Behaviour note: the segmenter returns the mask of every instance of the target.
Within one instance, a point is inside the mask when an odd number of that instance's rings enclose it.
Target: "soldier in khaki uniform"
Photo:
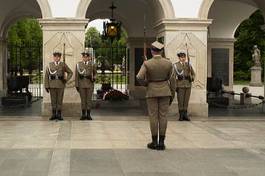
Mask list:
[[[179,62],[175,63],[174,66],[175,73],[176,77],[176,89],[178,102],[179,112],[179,121],[184,121],[182,120],[189,121],[190,121],[190,119],[187,112],[191,91],[192,83],[194,81],[195,77],[195,73],[190,63],[186,62],[186,53],[182,51],[183,52],[179,52],[177,55],[179,58]]]
[[[62,53],[58,52],[54,52],[53,55],[53,59],[54,61],[49,63],[46,69],[45,76],[45,81],[44,85],[47,92],[48,93],[50,93],[52,109],[52,116],[49,120],[63,120],[63,118],[61,114],[64,92],[66,82],[70,80],[73,74],[73,73],[66,63],[60,61]],[[65,73],[67,73],[67,77],[65,80]]]
[[[169,107],[173,100],[175,95],[175,85],[176,85],[174,76],[172,78],[173,70],[173,65],[169,60],[162,57],[161,54],[164,46],[160,43],[156,41],[156,42],[152,43],[151,51],[153,56],[150,60],[144,62],[137,76],[138,81],[143,85],[147,86],[147,93],[146,97],[150,121],[150,125],[152,137],[152,142],[146,145],[149,149],[164,150],[165,146],[164,142],[166,133],[167,125],[167,119],[166,115]],[[159,143],[158,140],[158,135],[159,137]]]
[[[92,120],[91,113],[92,98],[94,87],[94,83],[96,79],[96,67],[93,63],[92,61],[91,54],[86,50],[85,52],[81,53],[82,55],[82,61],[78,62],[76,66],[75,77],[75,84],[76,88],[80,95],[81,101],[81,105],[82,113],[80,121],[81,120]]]

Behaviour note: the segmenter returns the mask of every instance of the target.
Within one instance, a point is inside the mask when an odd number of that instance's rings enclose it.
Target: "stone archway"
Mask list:
[[[248,0],[250,1],[234,0],[230,1],[226,0],[205,0],[201,7],[200,14],[200,18],[205,19],[213,19],[213,23],[208,28],[208,77],[217,77],[222,79],[226,89],[231,90],[233,89],[234,61],[234,41],[235,43],[234,35],[236,30],[240,24],[259,8],[259,0]],[[215,67],[216,63],[220,66]],[[235,9],[239,9],[236,12]],[[223,13],[225,11],[228,13]]]
[[[38,3],[42,13],[42,18],[51,18],[52,16],[52,14],[50,6],[48,2],[48,0],[36,0]]]
[[[156,1],[157,5],[158,5],[162,8],[163,18],[170,19],[175,18],[175,14],[171,1],[157,0]],[[93,0],[80,0],[80,2],[77,9],[76,17],[79,18],[85,18],[86,16],[87,10],[89,6],[92,1]]]
[[[1,15],[4,17],[0,20],[0,37],[4,38],[6,37],[9,26],[18,20],[25,17],[45,18],[51,18],[52,16],[51,10],[49,5],[48,0],[31,0],[16,7],[21,2],[15,2],[18,3],[18,4],[12,3],[12,1],[11,0],[8,4],[7,2],[5,7],[3,4],[2,8],[4,8],[4,9]]]
[[[203,0],[203,1],[199,10],[198,18],[199,17],[201,19],[208,19],[208,16],[211,8],[214,2],[218,0]],[[265,1],[261,0],[253,0],[253,1],[263,12],[265,15]],[[246,0],[245,2],[247,2]]]
[[[211,7],[214,1],[215,0],[203,0],[203,1],[200,8],[198,16],[200,19],[208,19],[208,15]]]
[[[147,0],[123,1],[115,1],[115,5],[117,8],[114,12],[114,18],[122,22],[127,32],[128,36],[128,46],[130,50],[130,60],[129,58],[130,72],[129,79],[130,79],[128,87],[132,97],[138,96],[142,92],[142,88],[136,83],[135,76],[140,68],[142,59],[138,56],[142,51],[143,47],[144,37],[144,27],[146,30],[146,34],[145,38],[148,44],[156,39],[158,32],[155,28],[156,23],[166,18],[169,19],[174,17],[173,9],[171,1]],[[102,19],[109,18],[111,13],[109,7],[112,1],[93,0],[91,1],[81,1],[80,7],[77,15],[81,18],[88,18],[89,20],[98,19]],[[134,12],[134,9],[137,9],[137,13]]]
[[[7,80],[5,79],[7,74],[7,70],[8,46],[7,40],[8,36],[8,33],[10,26],[19,20],[23,18],[29,17],[38,18],[51,18],[52,16],[48,0],[30,0],[26,2],[22,1],[24,0],[16,1],[11,0],[4,3],[3,4],[0,9],[1,10],[0,14],[2,18],[0,20],[0,65],[1,63],[0,71],[0,75],[2,79],[0,79],[0,92],[1,96],[6,94],[7,86]]]

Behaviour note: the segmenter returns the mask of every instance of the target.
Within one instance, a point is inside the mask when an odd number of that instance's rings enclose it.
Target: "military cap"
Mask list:
[[[178,57],[186,57],[186,52],[184,51],[179,51],[177,54]]]
[[[90,53],[86,51],[85,51],[81,53],[82,56],[86,56],[86,57],[90,56]]]
[[[157,41],[153,42],[151,45],[151,49],[154,51],[158,51],[159,52],[160,50],[161,52],[164,47],[165,46],[161,43]]]
[[[85,48],[85,49],[82,53],[81,52],[82,56],[88,56],[86,57],[91,56],[91,49],[89,48]]]
[[[53,54],[53,56],[56,56],[61,57],[62,53],[59,51],[54,51]]]

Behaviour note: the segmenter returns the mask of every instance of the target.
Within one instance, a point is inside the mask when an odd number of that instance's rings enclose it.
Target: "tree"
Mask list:
[[[258,46],[261,51],[261,55],[264,56],[265,52],[265,33],[261,28],[262,25],[264,25],[264,18],[261,11],[259,10],[254,13],[246,20],[242,22],[235,33],[236,42],[235,43],[235,50],[234,71],[234,79],[237,80],[250,80],[250,73],[249,68],[253,65],[252,58],[252,53],[253,47],[254,45],[258,45]],[[264,62],[264,58],[262,57],[263,62]]]
[[[35,19],[26,18],[18,21],[13,25],[10,28],[8,34],[8,42],[11,44],[34,43],[35,44],[42,45],[42,31],[40,26],[37,20]]]
[[[9,31],[8,32],[8,47],[10,55],[9,66],[13,68],[11,69],[16,69],[21,68],[25,70],[26,69],[30,72],[35,69],[39,68],[40,57],[41,59],[40,51],[42,47],[42,31],[37,19],[26,18],[18,21],[10,27]]]
[[[103,59],[108,61],[111,64],[121,64],[122,62],[122,58],[125,57],[126,51],[127,37],[128,37],[126,32],[122,27],[121,35],[120,39],[116,39],[111,42],[111,40],[109,39],[103,39],[103,38],[98,30],[94,27],[91,27],[87,30],[86,35],[86,40],[85,38],[86,47],[93,47],[95,50],[98,61],[102,62]]]
[[[100,32],[94,27],[90,27],[87,31],[85,36],[86,36],[85,40],[85,44],[87,47],[91,47],[96,48],[100,47],[102,42]]]

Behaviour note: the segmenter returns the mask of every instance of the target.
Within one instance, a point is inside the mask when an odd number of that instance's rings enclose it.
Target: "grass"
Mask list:
[[[97,74],[97,78],[96,83],[113,83],[111,82],[118,84],[126,84],[126,77],[122,75],[119,73],[115,74],[115,72],[112,76],[112,74],[105,74],[104,76],[101,74]]]

